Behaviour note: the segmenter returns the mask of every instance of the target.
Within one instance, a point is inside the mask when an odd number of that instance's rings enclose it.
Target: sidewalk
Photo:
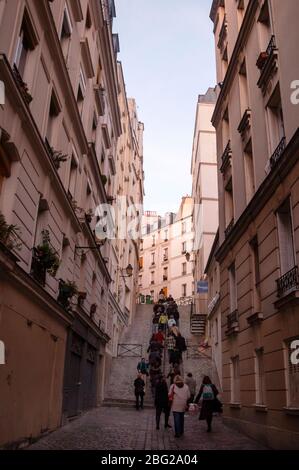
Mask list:
[[[89,412],[32,445],[29,449],[34,450],[69,450],[73,449],[100,450],[222,450],[255,450],[264,449],[261,445],[241,434],[224,426],[220,417],[214,419],[213,433],[206,433],[206,422],[199,422],[197,416],[185,416],[185,434],[183,438],[175,439],[173,429],[164,430],[164,416],[161,417],[160,430],[156,432],[155,425],[155,409],[138,411],[131,409],[101,407]],[[172,416],[169,423],[173,426]]]

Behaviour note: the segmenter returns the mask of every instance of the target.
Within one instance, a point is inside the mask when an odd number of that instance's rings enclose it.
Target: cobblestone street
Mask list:
[[[163,415],[159,432],[155,428],[155,409],[150,409],[139,411],[131,409],[102,407],[89,412],[60,429],[43,438],[30,447],[31,450],[79,450],[175,450],[255,450],[264,449],[261,445],[222,424],[221,418],[215,418],[213,432],[209,434],[206,431],[206,424],[198,420],[197,416],[185,416],[185,436],[179,439],[174,438],[173,429],[164,430]],[[173,427],[172,418],[170,422]]]

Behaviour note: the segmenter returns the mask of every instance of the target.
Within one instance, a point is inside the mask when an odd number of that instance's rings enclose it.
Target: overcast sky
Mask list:
[[[161,214],[170,211],[177,211],[182,196],[191,193],[191,181],[190,168],[196,106],[198,94],[205,93],[209,86],[216,86],[212,23],[209,16],[212,0],[116,0],[117,17],[114,21],[114,32],[119,32],[120,42],[120,52],[117,58],[122,61],[128,97],[134,97],[137,103],[139,120],[145,123],[144,144],[145,195],[144,210],[156,210]]]

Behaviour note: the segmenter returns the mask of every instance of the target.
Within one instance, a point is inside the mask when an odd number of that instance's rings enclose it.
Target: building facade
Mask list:
[[[112,33],[112,23],[115,12],[114,1],[81,0],[29,1],[0,1],[0,79],[5,85],[5,104],[0,107],[0,337],[5,350],[5,364],[0,365],[0,445],[15,447],[56,428],[66,419],[101,402],[113,347],[107,346],[112,338],[116,315],[126,320],[124,309],[121,314],[117,305],[118,279],[112,264],[118,262],[114,240],[98,240],[95,229],[103,217],[96,209],[102,204],[113,208],[118,183],[117,164],[119,139],[122,133],[122,121],[119,104],[120,96],[124,91],[119,84],[117,67],[118,37]],[[131,263],[136,265],[138,257],[136,245]],[[141,148],[142,133],[140,129],[138,144]]]
[[[168,214],[164,219],[151,212],[145,213],[142,225],[142,239],[140,247],[140,255],[139,264],[140,268],[138,284],[141,301],[145,302],[147,298],[157,302],[159,293],[163,289],[165,296],[172,295],[175,300],[184,302],[194,294],[194,289],[192,267],[190,260],[191,253],[193,249],[193,239],[194,239],[192,222],[193,200],[190,196],[185,196],[182,200],[179,210],[177,214]]]
[[[207,314],[207,304],[208,286],[205,272],[205,268],[215,236],[218,226],[218,197],[217,174],[216,137],[215,130],[211,123],[211,118],[214,110],[216,99],[216,91],[210,87],[204,95],[199,95],[197,105],[193,144],[191,169],[192,181],[192,195],[194,202],[193,220],[194,228],[194,248],[193,255],[195,291],[195,312],[205,318]]]
[[[294,20],[299,15],[299,3],[292,0],[283,5],[277,0],[213,0],[211,16],[214,26],[218,89],[218,97],[212,120],[217,136],[219,202],[219,247],[215,255],[220,267],[220,292],[222,355],[222,379],[226,421],[274,448],[294,449],[299,447],[299,368],[294,352],[299,336],[298,276],[298,251],[299,165],[298,161],[299,135],[299,107],[293,97],[293,82],[299,75],[299,63],[295,59],[299,32]]]

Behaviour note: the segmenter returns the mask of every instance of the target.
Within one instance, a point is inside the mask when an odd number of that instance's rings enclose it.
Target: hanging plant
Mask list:
[[[59,283],[59,293],[57,301],[65,308],[68,308],[70,305],[70,300],[71,300],[73,296],[78,295],[78,289],[76,283],[72,281],[65,281],[61,279]]]
[[[0,241],[7,249],[11,250],[15,249],[16,250],[20,250],[21,248],[21,243],[19,238],[20,232],[20,230],[18,226],[13,224],[7,224],[7,223],[4,216],[0,211]]]
[[[52,148],[51,147],[51,152],[53,161],[56,168],[57,169],[59,169],[61,164],[62,163],[67,161],[69,157],[68,156],[67,154],[64,154],[60,151],[56,151]]]
[[[42,230],[42,243],[37,246],[34,251],[35,256],[38,261],[51,276],[55,277],[60,264],[60,261],[57,253],[52,247],[50,243],[50,236],[48,230]]]

